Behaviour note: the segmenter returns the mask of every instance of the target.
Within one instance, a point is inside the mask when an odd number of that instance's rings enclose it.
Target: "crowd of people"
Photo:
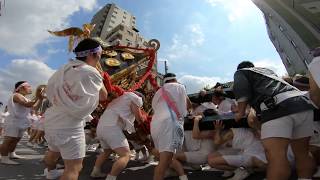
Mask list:
[[[221,85],[209,91],[201,90],[196,103],[190,100],[183,85],[178,82],[174,73],[164,74],[163,85],[153,95],[151,104],[152,110],[148,115],[142,110],[146,103],[144,94],[138,91],[126,92],[118,96],[108,91],[104,85],[100,70],[96,68],[101,58],[102,49],[98,41],[88,38],[81,41],[74,50],[76,58],[57,70],[48,81],[47,85],[42,85],[37,88],[31,100],[27,98],[33,91],[27,81],[20,81],[15,84],[14,90],[0,119],[0,133],[4,138],[0,148],[2,164],[13,165],[20,164],[12,159],[24,158],[15,153],[16,146],[24,135],[29,137],[28,147],[41,148],[44,143],[48,149],[44,158],[46,179],[77,180],[83,165],[83,159],[89,146],[96,144],[95,149],[99,150],[94,166],[90,175],[94,178],[106,178],[106,180],[115,180],[126,167],[132,156],[133,149],[136,153],[136,159],[143,161],[157,160],[153,180],[161,180],[167,177],[176,176],[181,180],[187,180],[188,176],[185,172],[185,164],[194,169],[218,170],[223,171],[222,177],[237,180],[245,179],[255,172],[266,172],[266,178],[272,180],[289,179],[294,170],[299,180],[320,177],[317,167],[320,163],[320,128],[318,107],[320,107],[320,49],[313,53],[315,57],[309,66],[309,76],[298,75],[293,78],[287,77],[280,78],[271,70],[261,67],[255,67],[253,63],[246,61],[240,63],[234,75],[233,93],[235,98],[228,98]],[[222,117],[232,115],[236,124],[246,117],[248,126],[226,128],[224,120],[212,120],[213,128],[205,130],[200,128],[203,120],[209,113]],[[109,160],[110,156],[114,157],[113,167],[107,171],[102,168],[104,163]],[[192,130],[184,130],[185,118],[192,119]],[[58,161],[63,159],[64,169],[58,169]],[[109,102],[106,107],[102,107],[100,102]],[[143,158],[139,157],[141,151]]]

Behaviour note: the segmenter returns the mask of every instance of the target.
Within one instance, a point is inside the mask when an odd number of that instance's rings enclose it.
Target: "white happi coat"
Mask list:
[[[91,113],[94,111],[98,104],[99,100],[99,92],[102,87],[102,78],[99,72],[93,67],[86,64],[85,62],[77,60],[72,60],[67,64],[53,74],[53,76],[49,79],[47,89],[47,96],[52,105],[45,113],[45,129],[66,129],[83,128],[85,120],[91,117]]]
[[[98,126],[117,126],[121,127],[122,130],[126,130],[130,133],[135,132],[134,126],[135,116],[131,109],[130,105],[133,103],[139,107],[139,108],[142,107],[143,103],[142,98],[132,92],[125,92],[124,94],[120,96],[115,99],[110,103],[109,104],[104,112],[100,118]]]

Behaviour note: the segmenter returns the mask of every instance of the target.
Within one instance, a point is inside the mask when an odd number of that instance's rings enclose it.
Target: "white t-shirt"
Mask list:
[[[132,103],[136,104],[138,107],[142,107],[143,103],[142,98],[132,92],[125,92],[123,95],[118,97],[108,104],[107,108],[106,109],[100,118],[99,123],[100,126],[113,126],[120,125],[121,128],[125,130],[133,132],[133,128],[135,117],[130,107]],[[121,119],[123,121],[118,121]]]
[[[0,123],[4,123],[7,116],[9,116],[9,112],[2,112],[1,115],[0,119]]]
[[[94,67],[90,66],[83,62],[78,60],[72,60],[67,64],[53,74],[53,76],[49,79],[47,87],[47,96],[52,105],[45,113],[45,129],[66,129],[83,128],[85,119],[87,119],[97,106],[99,101],[99,92],[102,87],[102,78],[100,74]]]
[[[231,108],[233,104],[234,106],[235,102],[236,101],[231,100],[233,99],[225,98],[218,106],[218,113],[220,114],[224,114],[232,112]]]
[[[28,114],[30,113],[30,108],[26,107],[14,102],[13,99],[13,95],[12,95],[9,100],[7,105],[9,114],[6,119],[5,122],[6,125],[12,125],[21,128],[26,128],[30,127],[30,122],[28,118]],[[24,97],[27,102],[29,101],[28,99]]]
[[[170,94],[169,99],[171,96],[173,103],[174,101],[176,105],[181,116],[185,117],[187,114],[187,104],[186,100],[187,96],[186,91],[184,86],[178,83],[167,83],[161,88],[165,88],[166,91]],[[167,120],[170,119],[170,112],[168,108],[168,106],[164,99],[163,100],[161,89],[159,89],[155,94],[152,101],[152,107],[154,111],[154,116],[153,114],[152,120],[159,121]]]
[[[217,107],[214,103],[210,102],[205,102],[203,103],[197,107],[195,109],[193,112],[194,116],[195,115],[198,113],[202,113],[206,110],[208,109],[212,109],[217,110]]]
[[[260,157],[261,160],[265,160],[266,161],[264,149],[260,140],[254,136],[253,132],[250,129],[246,128],[231,128],[231,129],[233,133],[232,148],[242,150],[243,153],[253,155]]]

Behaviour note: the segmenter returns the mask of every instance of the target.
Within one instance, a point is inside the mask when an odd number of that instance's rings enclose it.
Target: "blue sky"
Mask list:
[[[83,23],[89,22],[96,11],[108,3],[114,3],[135,15],[137,19],[137,26],[143,36],[149,39],[155,38],[161,41],[161,47],[157,55],[160,61],[167,60],[169,64],[169,71],[177,74],[190,93],[196,91],[207,84],[213,86],[216,81],[227,81],[232,79],[237,64],[243,60],[250,60],[261,66],[268,66],[280,74],[285,74],[284,68],[276,51],[269,39],[266,31],[264,19],[259,9],[249,0],[163,0],[159,1],[131,0],[117,0],[113,1],[103,0],[58,0],[54,1],[48,0],[26,0],[22,2],[17,0],[6,1],[6,6],[0,18],[0,76],[0,89],[10,89],[8,79],[12,81],[22,78],[30,78],[33,83],[44,82],[52,72],[66,62],[73,55],[67,52],[67,38],[51,37],[45,30],[50,29],[54,30],[65,27],[76,26],[81,27]],[[30,68],[40,67],[41,71],[49,70],[50,74],[43,72],[43,77],[35,77],[31,74],[19,76],[15,72],[19,62],[23,72],[24,63],[29,64]],[[163,73],[163,62],[159,62],[159,71]]]

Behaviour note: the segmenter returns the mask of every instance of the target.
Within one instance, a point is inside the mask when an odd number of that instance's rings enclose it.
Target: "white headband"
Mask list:
[[[320,56],[313,58],[312,62],[308,65],[308,70],[309,68],[310,73],[312,76],[314,80],[318,86],[319,88],[320,86]]]
[[[102,51],[102,50],[101,46],[98,46],[98,47],[91,49],[78,52],[74,52],[76,55],[76,57],[86,57],[91,53],[103,52]]]
[[[26,82],[25,82],[21,84],[15,89],[15,92],[19,91],[19,89],[27,85],[30,85]]]
[[[167,81],[176,79],[176,77],[165,77],[163,80],[163,82],[166,82]]]

